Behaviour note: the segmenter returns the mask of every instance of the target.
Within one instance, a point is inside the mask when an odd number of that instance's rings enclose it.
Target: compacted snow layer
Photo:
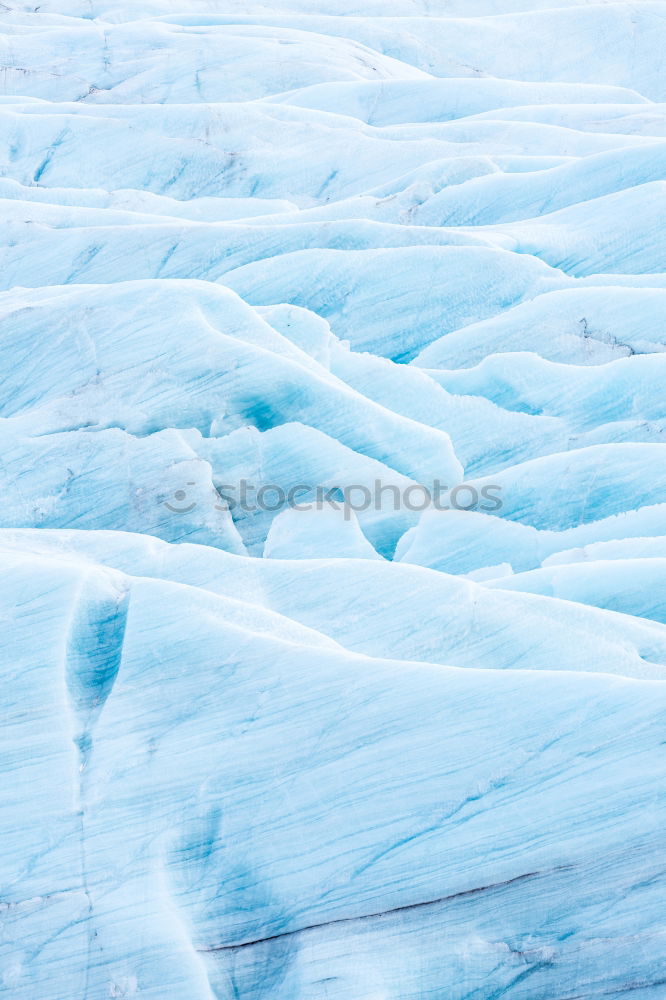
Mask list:
[[[350,0],[229,3],[225,0],[6,0],[0,6],[0,345],[2,728],[0,983],[10,1000],[583,1000],[628,994],[648,1000],[666,995],[664,728],[666,721],[666,209],[666,3],[569,0]]]

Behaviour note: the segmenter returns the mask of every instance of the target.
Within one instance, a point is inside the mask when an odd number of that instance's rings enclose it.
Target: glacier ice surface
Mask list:
[[[664,728],[666,721],[666,278],[665,274],[666,86],[663,70],[666,3],[571,0],[246,0],[8,0],[1,4],[0,141],[0,339],[2,748],[0,992],[11,1000],[584,1000],[666,997]],[[408,504],[406,497],[439,495],[443,484],[449,503]],[[449,502],[490,492],[495,506]]]

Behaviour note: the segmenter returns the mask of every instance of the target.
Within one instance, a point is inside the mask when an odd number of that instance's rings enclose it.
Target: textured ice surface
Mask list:
[[[0,992],[13,1000],[585,1000],[666,998],[664,729],[666,724],[666,209],[666,3],[556,0],[246,0],[6,0],[0,6],[0,470],[0,601],[3,726],[0,732]],[[271,485],[266,503],[245,503],[243,491]],[[350,497],[379,489],[383,500],[355,506]],[[442,496],[426,509],[404,497]]]

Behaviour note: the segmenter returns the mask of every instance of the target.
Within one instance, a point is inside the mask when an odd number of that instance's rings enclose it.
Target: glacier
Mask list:
[[[0,994],[12,1000],[537,1000],[666,999],[666,402],[666,76],[666,2],[656,0],[243,0],[7,0],[0,4],[0,484],[0,644],[2,648]]]

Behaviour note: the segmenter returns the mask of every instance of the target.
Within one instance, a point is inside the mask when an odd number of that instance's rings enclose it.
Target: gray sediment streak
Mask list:
[[[407,904],[390,909],[351,917],[345,917],[306,926],[274,935],[233,944],[204,947],[196,950],[203,953],[231,952],[267,943],[291,938],[328,927],[351,925],[375,919],[379,919],[436,906],[510,887],[523,882],[569,869],[574,866],[566,865],[549,870],[526,873],[504,881],[474,888],[434,899],[412,904]]]

